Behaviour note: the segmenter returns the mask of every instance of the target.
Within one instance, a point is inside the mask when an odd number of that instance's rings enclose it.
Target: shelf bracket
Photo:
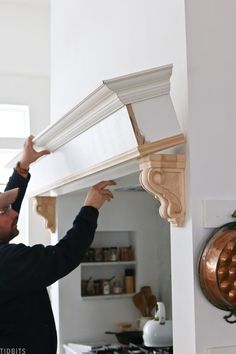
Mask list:
[[[36,212],[45,219],[45,228],[49,229],[53,234],[56,230],[56,197],[44,196],[37,196],[35,197],[36,201]]]
[[[147,156],[139,159],[139,166],[141,171],[140,178],[140,183],[145,190],[159,200],[161,204],[159,211],[161,217],[168,220],[173,226],[183,226],[185,215],[185,155],[155,154],[151,154]]]

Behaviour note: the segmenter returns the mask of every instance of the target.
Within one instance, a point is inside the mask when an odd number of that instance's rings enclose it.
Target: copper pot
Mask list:
[[[209,301],[218,308],[231,311],[231,315],[236,313],[236,221],[222,226],[213,232],[204,249],[201,255],[199,265],[199,274],[200,284],[203,292]]]

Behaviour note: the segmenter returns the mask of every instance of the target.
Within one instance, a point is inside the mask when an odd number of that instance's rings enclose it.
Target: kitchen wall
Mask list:
[[[49,77],[50,71],[49,62],[50,58],[49,53],[49,48],[50,44],[49,39],[49,17],[50,15],[48,6],[32,6],[19,3],[0,1],[0,38],[1,46],[0,69],[0,103],[17,104],[25,104],[30,106],[31,124],[31,130],[32,134],[36,135],[49,123],[50,91],[50,84]]]
[[[197,262],[202,248],[212,229],[203,227],[203,214],[202,201],[207,199],[212,200],[236,200],[235,177],[235,155],[236,147],[235,132],[236,128],[235,111],[235,93],[236,71],[235,66],[236,48],[232,41],[232,36],[236,29],[235,23],[236,5],[234,1],[201,1],[187,0],[186,5],[188,69],[189,104],[187,137],[189,146],[190,184],[188,214],[188,221],[183,229],[173,229],[171,238],[172,248],[173,283],[172,284],[175,294],[173,298],[173,317],[178,325],[174,327],[174,333],[175,353],[188,354],[208,354],[208,348],[212,348],[209,353],[227,353],[236,351],[235,326],[227,324],[222,318],[226,313],[212,306],[203,295],[199,287]]]
[[[51,47],[51,122],[59,119],[101,84],[102,80],[111,78],[150,68],[173,63],[174,67],[171,82],[171,94],[178,117],[180,123],[185,131],[186,117],[187,77],[186,64],[184,0],[167,0],[163,1],[149,0],[129,0],[125,1],[95,0],[51,0]],[[69,340],[90,339],[92,335],[99,338],[102,332],[119,321],[126,319],[126,313],[133,318],[137,317],[137,313],[134,308],[130,310],[130,301],[117,301],[96,302],[92,301],[86,302],[78,300],[78,293],[79,271],[75,272],[59,284],[59,305],[56,286],[52,289],[54,312],[60,320],[60,326],[59,330],[61,343]],[[139,204],[135,202],[129,209],[128,216],[124,215],[127,225],[132,224],[133,228],[143,229],[146,224],[146,216],[154,221],[150,235],[150,244],[157,245],[164,249],[166,237],[158,233],[158,228],[169,228],[169,224],[163,221],[157,216],[158,212],[154,205],[157,202],[150,197],[148,208],[142,207],[147,202],[145,198]],[[156,290],[158,295],[170,304],[169,296],[170,278],[164,270],[169,262],[168,257],[158,263],[158,257],[153,256],[149,258],[150,264],[148,271],[143,261],[140,271],[144,278],[151,267],[152,271],[154,284],[162,281],[162,285]],[[67,218],[68,207],[66,203],[66,197],[59,197],[58,227],[59,231],[65,230],[71,219],[71,215]],[[137,237],[140,241],[140,249],[144,258],[149,255],[147,247],[145,232],[138,232]],[[119,213],[112,213],[114,204],[109,205],[107,211],[111,218],[113,226],[118,224]],[[116,307],[119,318],[110,320],[110,315]],[[174,252],[181,252],[181,245],[177,244]],[[96,308],[97,313],[96,320],[92,317],[92,311]],[[101,318],[105,318],[106,325],[101,328]],[[75,307],[68,308],[65,303],[74,303]],[[70,204],[75,199],[68,196]],[[163,279],[168,279],[168,285],[163,283]],[[145,211],[145,225],[143,221],[143,211]],[[120,219],[119,226],[123,224],[124,220]],[[105,226],[109,220],[104,219]],[[192,268],[189,264],[186,269]],[[177,238],[180,243],[182,238]],[[123,208],[125,203],[121,201]],[[168,309],[170,314],[170,305]]]
[[[184,1],[141,1],[129,0],[124,2],[103,0],[102,1],[52,0],[52,121],[58,119],[100,84],[100,80],[172,62],[174,66],[171,92],[178,116],[187,137],[187,156],[188,160],[186,177],[187,198],[187,218],[183,228],[171,228],[173,317],[174,325],[174,349],[176,354],[206,354],[209,348],[218,348],[228,346],[235,346],[235,328],[222,320],[223,312],[213,307],[202,294],[198,281],[197,262],[201,248],[212,230],[203,227],[203,219],[202,200],[207,199],[235,199],[235,139],[234,135],[236,122],[235,117],[235,47],[234,42],[236,6],[234,1],[223,2],[218,0],[197,1],[191,0],[186,1],[186,19],[189,101],[188,120],[186,115],[187,97],[186,85],[185,36]]]
[[[136,273],[136,279],[138,291],[141,286],[148,285],[152,286],[153,293],[157,295],[158,299],[166,303],[168,319],[171,315],[170,263],[170,244],[169,225],[159,218],[158,211],[159,203],[145,192],[114,192],[114,198],[110,203],[106,203],[100,211],[98,226],[98,231],[125,231],[129,230],[134,232],[137,264]],[[104,339],[109,342],[113,342],[116,337],[103,334],[107,330],[118,330],[117,323],[126,321],[134,323],[140,314],[133,304],[131,298],[122,299],[96,300],[85,300],[80,298],[80,269],[78,268],[59,282],[59,309],[54,306],[54,310],[59,321],[59,335],[60,343],[86,341],[86,342]],[[60,196],[57,201],[57,208],[58,230],[59,238],[63,236],[67,230],[71,225],[72,221],[83,202],[85,195],[81,194],[73,195]]]
[[[0,41],[1,45],[0,68],[0,104],[18,104],[29,105],[30,111],[30,132],[35,135],[42,131],[49,123],[50,105],[50,37],[49,32],[50,28],[49,24],[50,20],[49,1],[38,2],[34,1],[8,1],[0,0]],[[29,241],[30,243],[50,241],[49,234],[45,229],[42,222],[32,209],[32,202],[30,202],[28,223]],[[24,238],[27,242],[28,235]]]
[[[173,63],[174,67],[172,82],[172,95],[180,122],[184,119],[186,112],[186,62],[185,37],[184,0],[157,0],[129,0],[123,1],[97,0],[51,0],[52,24],[52,34],[51,38],[52,48],[51,66],[52,70],[52,99],[51,118],[53,122],[60,118],[101,84],[103,80],[162,65]]]

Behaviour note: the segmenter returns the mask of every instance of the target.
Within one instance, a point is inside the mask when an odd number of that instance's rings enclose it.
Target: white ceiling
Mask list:
[[[31,6],[44,7],[48,7],[50,4],[50,0],[0,0],[0,4],[2,3],[9,4],[24,5]]]

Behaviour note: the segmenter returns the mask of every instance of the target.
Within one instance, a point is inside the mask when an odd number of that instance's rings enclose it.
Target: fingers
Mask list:
[[[116,185],[116,182],[112,180],[106,180],[108,181],[103,181],[98,183],[91,188],[88,193],[85,200],[84,205],[87,206],[92,206],[98,209],[100,209],[102,205],[103,205],[105,201],[111,201],[112,198],[113,200],[113,195],[111,191],[107,188],[105,187],[109,186]]]
[[[39,158],[45,155],[50,154],[50,152],[46,149],[41,150],[37,151],[34,147],[34,143],[33,141],[34,137],[35,136],[31,135],[25,140],[23,156],[23,160],[26,160],[28,163],[29,164],[35,161]]]
[[[28,137],[25,142],[27,144],[33,145],[33,141],[34,137],[35,136],[32,135],[28,136]]]
[[[112,180],[108,180],[106,181],[102,181],[96,184],[94,187],[100,194],[104,199],[105,202],[105,200],[109,201],[115,197],[113,195],[112,192],[108,189],[104,187],[115,185],[116,185],[116,182]]]
[[[107,200],[109,201],[114,198],[114,197],[111,191],[107,189],[105,190],[100,190],[101,195]]]
[[[102,181],[98,183],[95,185],[93,186],[98,189],[103,189],[108,186],[116,185],[116,182],[113,180],[105,180],[107,181]]]
[[[50,154],[50,151],[46,150],[41,150],[43,151],[39,151],[38,154],[39,157]]]

